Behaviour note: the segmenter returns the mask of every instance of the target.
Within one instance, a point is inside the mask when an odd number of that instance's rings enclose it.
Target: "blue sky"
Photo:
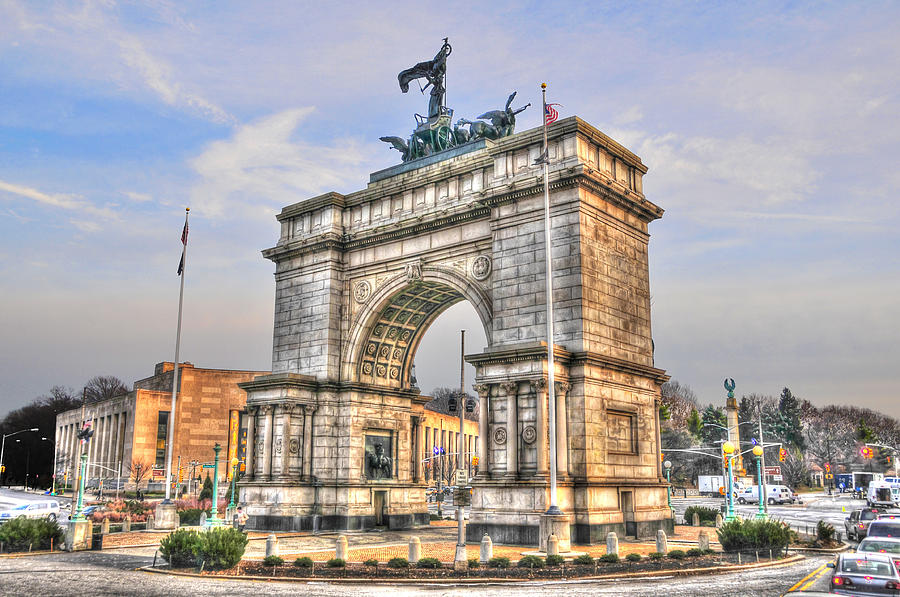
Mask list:
[[[651,169],[643,183],[647,197],[667,210],[651,227],[651,283],[656,363],[707,401],[722,401],[722,378],[737,379],[739,393],[777,394],[784,385],[817,404],[852,403],[896,414],[900,357],[898,229],[900,62],[900,7],[895,3],[511,3],[342,3],[24,2],[0,1],[0,413],[28,401],[57,384],[78,387],[95,374],[115,374],[129,383],[151,373],[154,362],[173,358],[180,228],[187,204],[193,212],[182,355],[199,366],[268,369],[271,357],[273,266],[258,253],[277,239],[279,208],[330,189],[348,193],[366,185],[368,173],[396,163],[396,154],[377,137],[405,134],[427,100],[397,90],[396,72],[433,55],[446,35],[455,48],[448,67],[448,103],[461,115],[499,108],[513,89],[519,102],[539,103],[539,83],[546,80],[563,116],[578,115],[635,151]],[[458,372],[441,364],[439,348],[466,326],[470,351],[485,345],[473,311],[461,304],[437,321],[416,358],[422,388],[457,384]],[[540,124],[532,108],[519,116],[520,131]]]

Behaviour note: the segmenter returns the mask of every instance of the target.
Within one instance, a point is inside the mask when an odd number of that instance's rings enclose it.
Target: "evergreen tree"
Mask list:
[[[705,445],[711,446],[727,438],[727,419],[724,410],[720,407],[714,407],[711,404],[704,409],[702,416],[702,425],[700,431],[700,435]]]
[[[671,417],[671,413],[669,407],[665,403],[661,403],[659,409],[659,415],[660,421],[670,421]]]
[[[801,418],[801,401],[792,394],[789,388],[784,388],[779,400],[777,412],[773,413],[769,420],[771,421],[771,429],[774,434],[787,448],[792,447],[799,451],[805,450],[805,438],[803,432],[803,426]]]
[[[213,497],[213,485],[212,481],[208,472],[207,473],[199,497],[200,500],[209,499],[211,500]]]
[[[687,419],[687,430],[691,435],[695,441],[699,441],[701,437],[702,421],[697,409],[692,409]]]

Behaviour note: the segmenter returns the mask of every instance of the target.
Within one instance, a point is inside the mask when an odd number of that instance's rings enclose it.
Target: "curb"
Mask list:
[[[547,578],[535,579],[505,578],[462,578],[444,579],[400,578],[333,578],[311,577],[307,578],[255,576],[248,575],[232,576],[215,576],[184,572],[178,572],[146,566],[135,569],[142,572],[185,577],[211,579],[283,582],[354,584],[377,584],[384,585],[405,584],[432,585],[458,585],[523,584],[556,582],[560,583],[609,580],[623,580],[662,576],[694,576],[720,574],[763,568],[777,568],[792,565],[806,558],[801,555],[795,555],[786,559],[770,562],[717,567],[664,570],[576,577],[572,578],[562,577],[558,579]]]

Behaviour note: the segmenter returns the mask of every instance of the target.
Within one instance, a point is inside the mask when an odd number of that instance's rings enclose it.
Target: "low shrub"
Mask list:
[[[661,559],[666,555],[660,552],[652,552],[648,554],[649,559],[653,560],[657,560]]]
[[[708,548],[704,550],[703,549],[703,554],[706,555],[711,555],[716,553],[715,550]]]
[[[5,550],[9,552],[35,550],[44,550],[49,549],[52,543],[55,547],[64,541],[65,533],[56,521],[49,521],[45,519],[33,519],[17,518],[3,524],[0,528],[0,541],[3,545]]]
[[[630,562],[639,562],[642,558],[643,557],[639,554],[635,553],[630,553],[625,556],[626,560]]]
[[[517,567],[522,568],[529,568],[533,569],[538,568],[543,568],[544,564],[544,560],[538,556],[528,555],[529,556],[524,556],[517,562]]]
[[[417,568],[428,569],[434,569],[441,568],[441,562],[437,558],[429,557],[419,559],[416,565]]]
[[[724,523],[718,530],[717,534],[724,551],[728,552],[762,550],[772,550],[774,556],[780,556],[784,549],[792,541],[793,533],[784,522],[773,520],[738,519]]]
[[[563,556],[556,554],[552,555],[548,555],[545,560],[546,565],[551,566],[559,566],[565,563],[565,559]]]
[[[697,512],[702,527],[704,522],[715,523],[716,515],[720,514],[720,510],[716,508],[699,506],[691,506],[686,509],[684,516],[686,524],[691,525],[693,524],[693,514]]]
[[[196,526],[200,524],[201,514],[205,511],[198,508],[192,508],[184,510],[178,512],[180,525],[185,526]]]
[[[609,553],[600,556],[597,558],[597,562],[602,563],[619,563],[619,558],[618,554],[613,553]]]
[[[301,557],[294,560],[296,561],[292,564],[296,567],[301,568],[313,568],[313,560],[309,557]]]
[[[339,558],[332,558],[325,563],[328,568],[342,568],[346,567],[346,563],[343,559]]]
[[[429,518],[431,522],[432,521],[437,521],[442,520],[442,518],[436,514],[432,513]]]
[[[202,561],[207,569],[224,569],[231,568],[239,562],[244,553],[248,540],[248,536],[233,528],[214,528],[200,533],[200,542],[198,552],[198,559]]]
[[[496,568],[505,569],[510,567],[510,559],[507,557],[500,556],[496,556],[489,559],[488,566],[492,568]]]
[[[201,542],[200,533],[195,530],[183,529],[179,529],[163,538],[160,543],[160,553],[169,563],[171,567],[176,568],[191,567],[196,565]]]
[[[468,567],[474,569],[479,568],[481,564],[479,558],[472,558],[468,560]]]
[[[668,557],[672,559],[679,560],[685,559],[686,555],[684,551],[679,549],[675,549],[677,550],[672,550],[667,553]]]
[[[686,555],[689,557],[699,557],[704,555],[704,550],[703,550],[699,548],[692,548],[688,550],[687,549]]]
[[[269,555],[264,558],[263,563],[266,566],[278,566],[284,564],[284,559],[276,555]]]
[[[368,559],[362,563],[366,566],[373,567],[377,567],[379,563],[378,560],[373,558],[374,559]]]
[[[830,545],[834,543],[835,535],[835,528],[823,520],[819,520],[816,527],[816,541],[822,545]]]
[[[400,557],[396,557],[389,560],[387,564],[390,568],[396,569],[407,568],[409,567],[409,561],[405,558]]]
[[[581,566],[590,566],[595,563],[593,558],[588,554],[582,554],[573,560],[573,564]]]

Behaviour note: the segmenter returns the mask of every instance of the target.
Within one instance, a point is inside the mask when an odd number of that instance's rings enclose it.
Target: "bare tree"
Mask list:
[[[661,385],[661,404],[667,408],[670,416],[667,426],[677,429],[683,429],[687,427],[687,420],[693,410],[699,410],[698,401],[695,393],[689,386],[680,384],[677,380],[671,380]]]
[[[150,464],[145,461],[141,461],[135,460],[130,463],[129,470],[130,475],[134,480],[136,487],[139,487],[142,481],[150,475],[152,468]]]
[[[112,376],[95,376],[88,381],[85,385],[85,396],[88,402],[95,402],[104,400],[125,394],[130,391],[123,381],[116,377]]]

